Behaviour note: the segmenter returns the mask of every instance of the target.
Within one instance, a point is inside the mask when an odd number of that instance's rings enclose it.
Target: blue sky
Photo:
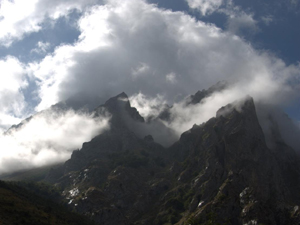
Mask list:
[[[173,112],[176,117],[168,127],[179,137],[181,133],[191,128],[193,124],[201,124],[213,116],[220,107],[249,95],[253,97],[256,103],[267,108],[283,109],[298,124],[300,120],[300,87],[299,42],[300,0],[251,0],[93,0],[0,0],[0,131],[4,131],[11,126],[38,112],[43,111],[19,130],[11,130],[7,135],[0,135],[0,173],[41,166],[68,159],[74,149],[80,148],[82,143],[109,128],[109,116],[96,119],[87,113],[71,111],[57,112],[52,110],[42,111],[54,104],[74,96],[96,96],[106,99],[125,91],[130,97],[131,102],[145,118],[158,114],[165,103],[174,104]],[[222,80],[228,81],[231,85],[225,90],[214,94],[198,105],[188,107],[179,100],[200,90],[206,89]]]
[[[31,114],[44,109],[79,92],[86,91],[91,94],[109,97],[124,90],[131,95],[141,92],[150,96],[163,95],[169,102],[209,86],[220,80],[247,80],[251,83],[256,75],[251,73],[245,75],[241,74],[251,66],[243,64],[248,60],[259,60],[266,61],[260,66],[264,73],[268,69],[270,84],[264,85],[279,88],[276,92],[284,92],[278,96],[279,102],[270,102],[284,107],[290,116],[299,121],[299,99],[297,95],[299,78],[300,38],[300,30],[297,26],[300,20],[300,0],[251,1],[219,0],[136,0],[132,1],[94,0],[85,1],[79,0],[61,2],[41,0],[23,2],[19,0],[10,1],[2,0],[0,12],[0,59],[2,63],[2,82],[7,82],[0,91],[2,98],[1,126],[6,128]],[[209,64],[219,57],[238,57],[242,59],[236,62],[222,61],[215,68]],[[137,7],[141,7],[145,17],[139,22]],[[186,35],[179,32],[180,26],[184,26],[184,19],[189,27],[182,28]],[[185,55],[181,60],[173,56],[183,51]],[[251,87],[250,95],[262,95],[259,91],[252,92],[255,88]],[[204,51],[216,53],[216,59],[208,54],[204,56]],[[224,70],[224,74],[214,71],[217,67]],[[202,57],[201,63],[197,63],[194,57]],[[219,38],[213,42],[209,39],[214,35]],[[127,24],[116,20],[121,18],[127,20]],[[136,36],[130,37],[132,33],[136,28]],[[279,71],[283,73],[282,78],[278,79]],[[16,85],[7,90],[6,85]],[[278,71],[272,71],[271,67],[276,68],[278,65]],[[127,12],[128,16],[122,14],[122,10]],[[245,56],[238,56],[245,50]],[[13,99],[9,103],[3,99]],[[202,37],[203,45],[198,42]],[[198,27],[201,22],[202,30]],[[98,25],[96,19],[101,20]],[[280,98],[287,98],[292,102]],[[157,19],[153,18],[156,13]],[[260,72],[258,67],[256,73]]]
[[[244,31],[240,35],[248,41],[250,41],[253,46],[257,48],[267,49],[272,51],[288,63],[297,63],[300,58],[300,53],[299,51],[300,45],[299,41],[300,37],[300,30],[297,26],[300,20],[300,2],[297,0],[293,1],[267,0],[262,1],[254,0],[251,1],[243,0],[236,1],[231,1],[236,7],[240,7],[240,11],[243,11],[251,15],[257,24],[258,32],[250,34]],[[224,3],[217,10],[208,15],[203,16],[201,12],[191,9],[186,1],[182,0],[176,0],[172,1],[168,0],[151,0],[150,2],[157,4],[160,7],[169,8],[175,11],[184,11],[200,20],[215,24],[217,26],[225,30],[227,29],[228,17],[220,9],[224,8],[225,1],[221,1]]]

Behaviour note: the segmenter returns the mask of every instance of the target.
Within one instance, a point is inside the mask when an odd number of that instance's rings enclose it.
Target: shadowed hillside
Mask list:
[[[49,199],[41,198],[42,192],[38,195],[33,192],[37,191],[33,189],[30,191],[23,187],[22,187],[15,183],[6,183],[0,180],[0,225],[56,225],[58,224],[63,225],[92,225],[93,223],[82,217],[74,213],[68,211],[67,208],[62,205],[55,203]],[[51,195],[44,190],[44,195],[50,197]],[[36,190],[40,187],[36,186]],[[30,186],[24,185],[28,187]]]

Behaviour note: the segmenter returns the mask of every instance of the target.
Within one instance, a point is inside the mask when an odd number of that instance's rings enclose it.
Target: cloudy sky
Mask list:
[[[300,78],[300,29],[298,28],[300,19],[300,0],[238,0],[57,0],[0,0],[0,130],[4,131],[12,125],[33,114],[45,109],[58,102],[69,98],[79,93],[86,93],[106,98],[116,95],[124,91],[138,101],[168,103],[176,102],[188,95],[208,87],[222,80],[226,80],[234,84],[231,90],[213,97],[214,102],[218,102],[212,110],[247,94],[253,96],[255,100],[280,107],[286,111],[296,122],[300,120],[299,86]],[[81,118],[85,121],[82,126],[88,126],[91,118],[86,115],[76,115],[71,111],[67,116],[74,115],[77,122]],[[39,126],[42,131],[45,127],[47,133],[52,133],[53,123]],[[1,149],[0,157],[2,161],[8,157]],[[102,121],[101,126],[94,126],[95,130],[105,127],[106,122]],[[33,148],[26,145],[26,151],[31,153]],[[83,136],[81,131],[71,137]],[[85,137],[88,141],[92,134]],[[19,156],[23,150],[18,150]],[[68,136],[67,130],[63,135]]]

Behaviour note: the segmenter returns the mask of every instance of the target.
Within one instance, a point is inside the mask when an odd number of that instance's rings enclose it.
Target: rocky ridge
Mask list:
[[[63,189],[63,194],[73,208],[78,212],[89,217],[99,224],[238,224],[300,224],[299,214],[300,196],[297,190],[299,186],[299,156],[288,146],[282,142],[276,144],[276,148],[270,150],[266,144],[263,132],[257,119],[255,106],[252,98],[248,97],[242,101],[227,105],[219,110],[214,118],[199,126],[195,125],[189,130],[181,135],[180,139],[169,148],[165,148],[155,142],[151,135],[141,138],[131,130],[130,123],[145,123],[143,119],[135,108],[131,108],[127,95],[122,93],[95,109],[96,115],[111,114],[111,129],[88,142],[83,144],[81,149],[73,152],[71,159],[59,168],[51,171],[47,177],[47,181]]]

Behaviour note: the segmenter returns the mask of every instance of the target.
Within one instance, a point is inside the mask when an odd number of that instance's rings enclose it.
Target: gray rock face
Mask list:
[[[191,189],[194,193],[190,206],[190,211],[195,212],[188,218],[202,224],[208,219],[217,223],[223,224],[227,221],[231,224],[246,224],[250,221],[257,221],[257,223],[270,224],[288,224],[288,218],[283,219],[282,215],[296,202],[289,206],[285,205],[288,199],[297,193],[293,194],[285,188],[285,176],[282,172],[282,166],[278,164],[279,159],[266,146],[263,134],[256,117],[254,104],[252,99],[247,99],[238,112],[231,104],[217,111],[217,117],[210,120],[203,126],[195,127],[182,135],[180,140],[173,148],[177,155],[182,154],[183,150],[187,151],[185,161],[189,162],[185,170],[180,174],[185,176],[185,180],[191,180]],[[190,171],[200,171],[199,175],[195,176]],[[196,208],[196,199],[197,199],[200,205]],[[286,162],[285,167],[290,163]],[[211,215],[212,211],[216,215]]]
[[[130,121],[144,123],[143,119],[135,109],[131,107],[126,94],[123,93],[107,101],[95,111],[99,114],[107,112],[111,114],[111,129],[83,145],[81,149],[73,153],[71,159],[66,162],[62,168],[49,174],[49,181],[63,188],[63,194],[73,208],[79,212],[93,219],[99,224],[111,225],[116,224],[194,224],[299,224],[300,220],[299,214],[300,196],[298,189],[300,182],[299,157],[291,148],[280,142],[275,149],[271,150],[267,147],[262,129],[259,124],[256,114],[255,106],[252,98],[248,97],[241,102],[236,102],[222,108],[217,112],[216,116],[200,126],[195,126],[181,135],[180,139],[169,148],[164,148],[155,142],[151,136],[140,138],[130,130]]]

